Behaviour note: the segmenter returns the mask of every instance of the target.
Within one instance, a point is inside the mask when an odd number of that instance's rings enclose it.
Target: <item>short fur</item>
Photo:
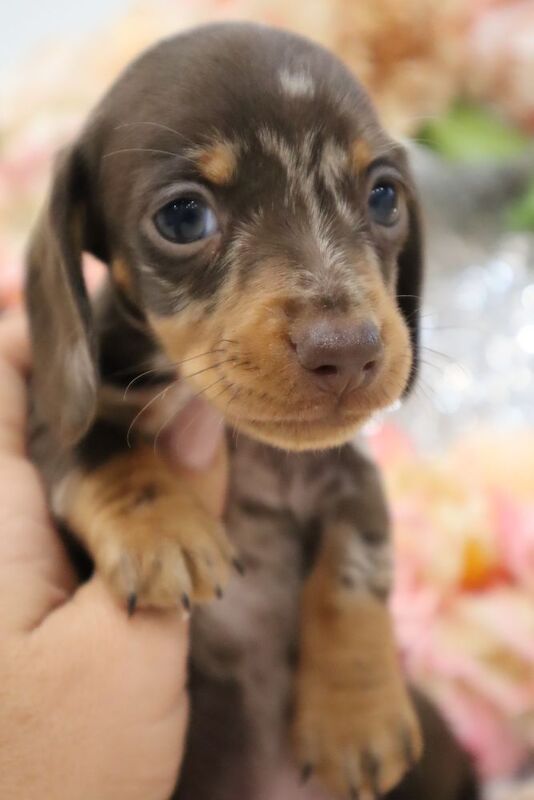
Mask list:
[[[267,797],[283,771],[295,783],[299,769],[336,797],[358,797],[361,789],[377,795],[395,785],[421,750],[418,724],[398,668],[386,602],[391,580],[389,521],[377,474],[370,461],[346,443],[370,415],[406,393],[416,373],[422,249],[416,195],[403,149],[385,135],[363,90],[337,59],[306,40],[262,26],[212,25],[162,42],[133,62],[96,108],[74,144],[59,156],[50,196],[29,249],[27,290],[34,354],[32,452],[43,472],[56,518],[80,541],[117,596],[133,612],[137,606],[167,608],[194,603],[191,667],[192,720],[186,761],[175,797],[183,800],[230,800]],[[170,467],[152,446],[165,424],[195,394],[203,394],[243,436],[230,440],[231,486],[224,529],[205,509],[197,487]],[[337,396],[321,390],[298,362],[289,344],[295,327],[315,318],[374,322],[380,333],[384,353],[378,374],[369,386]],[[186,184],[213,206],[220,231],[203,245],[178,249],[157,234],[152,216]],[[366,200],[376,176],[384,173],[399,186],[401,218],[394,230],[380,230],[369,219]],[[84,250],[108,264],[108,281],[94,304],[88,298],[80,265]]]

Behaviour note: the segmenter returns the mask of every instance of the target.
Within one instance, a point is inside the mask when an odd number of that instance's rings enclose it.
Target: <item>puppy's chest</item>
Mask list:
[[[216,671],[223,669],[223,663],[232,669],[261,653],[259,660],[265,665],[288,660],[294,640],[297,608],[300,586],[309,566],[310,555],[316,547],[320,529],[316,516],[318,502],[328,471],[326,464],[312,476],[307,468],[307,459],[283,453],[241,437],[237,446],[230,446],[230,483],[225,525],[246,570],[243,576],[234,576],[227,588],[223,599],[208,606],[197,615],[204,642],[211,641],[212,668],[215,664],[215,653],[222,655]]]
[[[316,519],[318,501],[330,471],[327,458],[312,471],[307,457],[288,455],[240,437],[238,445],[231,448],[231,477],[226,522],[227,530],[245,567],[245,575],[233,577],[223,598],[196,612],[194,621],[193,658],[202,670],[218,680],[239,680],[250,714],[272,743],[278,739],[271,729],[281,726],[288,697],[296,647],[300,587],[309,568],[310,554],[315,549],[320,531]]]
[[[338,482],[341,478],[335,464],[335,458],[332,453],[297,454],[286,452],[240,437],[237,444],[230,448],[231,471],[229,497],[229,515],[240,514],[257,523],[277,517],[280,523],[292,524],[293,535],[301,539],[305,538],[310,521],[320,513],[326,485],[336,478]]]

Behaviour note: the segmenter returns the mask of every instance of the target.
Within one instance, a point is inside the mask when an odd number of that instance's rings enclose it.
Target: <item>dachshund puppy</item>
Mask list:
[[[422,266],[417,201],[404,150],[382,131],[366,94],[343,65],[320,47],[291,34],[245,23],[204,27],[162,42],[132,63],[96,108],[74,144],[59,156],[50,196],[29,248],[27,291],[34,354],[32,452],[43,473],[56,519],[80,541],[120,602],[129,607],[167,609],[194,604],[191,664],[192,717],[187,755],[176,797],[180,800],[249,800],[283,795],[276,781],[298,786],[299,775],[312,778],[301,797],[370,798],[394,787],[422,751],[418,723],[400,672],[386,603],[391,581],[390,528],[377,470],[349,441],[371,415],[407,392],[416,372],[418,307]],[[231,478],[225,528],[209,515],[195,486],[179,478],[159,452],[153,436],[194,395],[201,395],[223,414],[230,432]],[[80,257],[85,250],[108,265],[108,282],[92,306],[84,284]]]

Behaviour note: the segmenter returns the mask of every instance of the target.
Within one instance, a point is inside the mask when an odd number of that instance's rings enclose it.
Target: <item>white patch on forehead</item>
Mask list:
[[[301,70],[293,72],[287,69],[282,69],[279,73],[279,78],[281,86],[284,92],[291,97],[306,97],[310,98],[314,96],[315,92],[315,85],[313,80],[309,74]]]

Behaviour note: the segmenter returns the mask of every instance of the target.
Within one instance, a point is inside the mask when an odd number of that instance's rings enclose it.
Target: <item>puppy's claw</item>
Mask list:
[[[191,611],[191,602],[190,598],[188,594],[184,593],[181,599],[182,605],[185,611],[188,613]]]
[[[303,784],[307,783],[311,777],[313,773],[313,766],[310,762],[302,766],[300,777],[302,785]]]
[[[403,730],[401,738],[402,745],[404,758],[406,764],[410,770],[416,766],[417,762],[416,754],[415,754],[411,737],[406,730]]]
[[[234,558],[232,562],[233,565],[236,571],[242,576],[245,574],[246,570],[245,566],[241,560],[237,558]]]
[[[222,599],[223,595],[223,591],[221,587],[219,586],[217,586],[215,590],[216,597],[219,599]]]
[[[360,794],[359,790],[355,787],[351,786],[349,790],[349,796],[350,800],[359,800],[360,798]]]
[[[137,595],[134,591],[128,595],[127,602],[127,612],[129,617],[132,617],[136,609],[137,605]]]
[[[368,780],[369,786],[373,794],[374,800],[381,800],[381,795],[379,787],[379,779],[380,765],[378,760],[371,752],[367,751],[362,755],[362,769]]]

